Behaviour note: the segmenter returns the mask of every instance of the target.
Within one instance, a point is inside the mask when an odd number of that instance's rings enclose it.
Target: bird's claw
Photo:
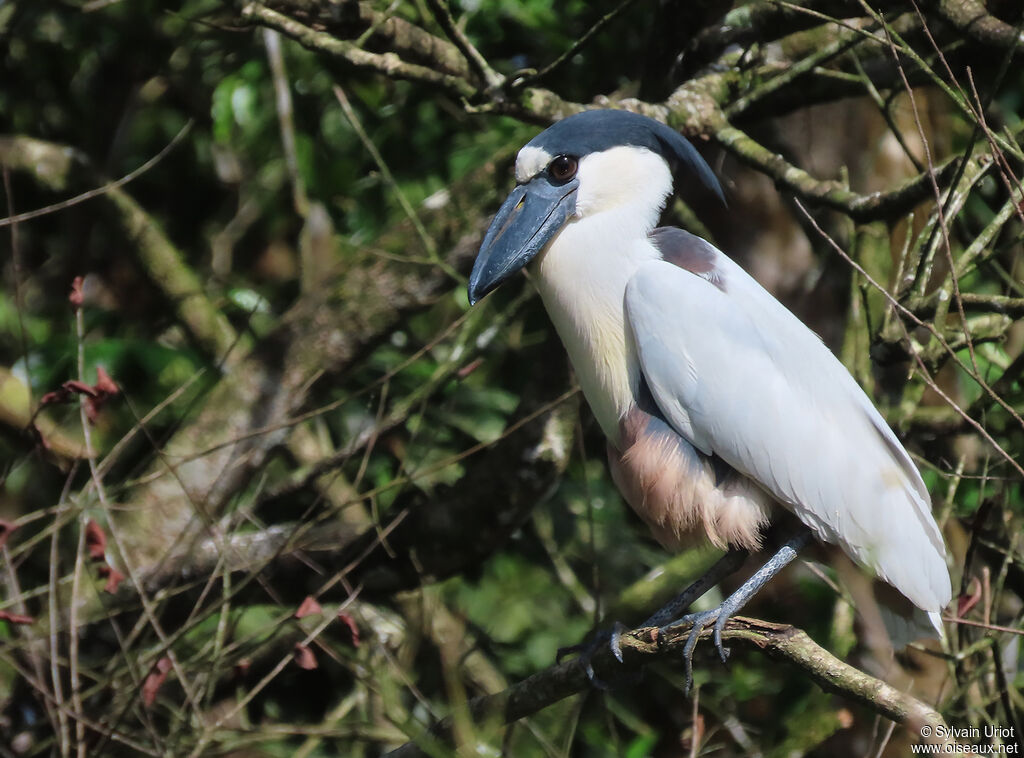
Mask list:
[[[574,645],[559,648],[556,653],[556,663],[561,663],[566,656],[575,655],[592,685],[601,690],[610,690],[610,685],[598,677],[594,671],[592,663],[593,658],[603,645],[607,643],[614,657],[619,663],[623,663],[623,655],[621,647],[621,637],[623,632],[628,631],[628,627],[616,621],[609,630],[601,630],[597,632],[587,641]]]
[[[621,647],[621,637],[622,633],[628,631],[628,627],[617,621],[615,621],[609,634],[609,646],[613,655],[620,664],[624,663]]]
[[[706,611],[686,615],[658,630],[657,637],[659,641],[663,638],[663,631],[690,624],[690,630],[683,648],[683,656],[685,667],[685,693],[689,696],[693,681],[693,669],[692,656],[701,634],[707,626],[714,622],[713,635],[714,644],[723,663],[727,663],[730,651],[723,646],[721,636],[724,627],[729,618],[729,609],[723,605]]]
[[[597,632],[589,639],[574,645],[559,648],[556,652],[556,663],[561,664],[564,658],[571,655],[576,655],[579,663],[593,687],[604,691],[610,690],[610,686],[595,674],[592,663],[593,657],[606,641],[610,643],[612,633],[603,630]]]
[[[730,616],[723,612],[719,616],[715,624],[714,631],[714,643],[723,664],[727,663],[731,650],[723,646],[722,641],[722,635],[726,622],[729,620]]]

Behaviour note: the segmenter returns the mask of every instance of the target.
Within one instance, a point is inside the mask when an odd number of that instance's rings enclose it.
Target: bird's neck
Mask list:
[[[585,396],[606,436],[614,444],[619,443],[619,421],[633,405],[640,380],[639,365],[630,332],[625,322],[624,299],[626,284],[641,263],[660,256],[648,236],[658,217],[650,209],[627,204],[573,221],[563,228],[539,257],[532,269],[546,309],[568,353]]]

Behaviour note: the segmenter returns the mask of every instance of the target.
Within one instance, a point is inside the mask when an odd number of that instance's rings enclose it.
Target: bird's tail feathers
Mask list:
[[[900,650],[912,642],[924,639],[942,639],[944,635],[940,614],[936,611],[929,612],[920,609],[901,596],[896,603],[890,601],[890,595],[880,599],[879,608],[881,619],[894,650]]]

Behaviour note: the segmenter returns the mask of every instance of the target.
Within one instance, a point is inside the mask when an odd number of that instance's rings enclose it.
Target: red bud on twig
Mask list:
[[[84,302],[84,298],[82,290],[83,281],[83,277],[77,276],[72,280],[71,290],[69,297],[69,301],[73,309],[76,310],[80,308]]]
[[[25,625],[34,623],[35,619],[30,616],[12,613],[6,610],[0,610],[0,620],[5,620],[12,624],[23,624]]]
[[[119,584],[125,579],[125,575],[108,564],[105,563],[97,568],[97,572],[101,578],[106,578],[107,580],[102,590],[109,594],[116,594]]]
[[[301,643],[296,643],[294,651],[294,658],[296,665],[305,670],[314,670],[318,667],[318,663],[314,654],[309,647]]]
[[[165,681],[172,666],[171,660],[166,656],[160,659],[146,678],[142,687],[142,697],[144,704],[148,707],[152,706],[160,689]]]
[[[358,648],[360,644],[360,636],[358,627],[353,619],[349,614],[339,611],[337,615],[338,619],[348,627],[351,637],[351,642],[354,647]]]
[[[86,525],[85,540],[86,546],[90,559],[97,561],[104,560],[107,542],[105,533],[101,526],[91,519]]]
[[[14,523],[6,520],[0,519],[0,548],[2,548],[6,543],[11,534],[18,528]]]
[[[322,606],[311,596],[307,596],[302,602],[293,616],[297,619],[301,619],[307,616],[322,613]]]

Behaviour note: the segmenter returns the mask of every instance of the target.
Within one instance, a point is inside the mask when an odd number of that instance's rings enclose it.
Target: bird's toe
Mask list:
[[[701,634],[708,625],[717,620],[720,614],[721,608],[717,607],[703,612],[688,614],[658,630],[658,640],[662,639],[664,632],[687,624],[691,625],[683,651],[686,678],[685,691],[689,695],[693,679],[693,669],[692,658],[694,650]]]
[[[617,621],[615,621],[609,634],[609,646],[615,658],[620,664],[624,662],[621,647],[621,636],[623,632],[628,631],[628,627]]]
[[[592,685],[601,690],[609,690],[611,686],[597,676],[593,667],[593,659],[606,643],[612,654],[619,663],[623,663],[623,655],[621,645],[621,636],[630,628],[616,621],[610,629],[598,631],[585,641],[575,645],[559,648],[556,653],[556,662],[561,663],[567,656],[576,655],[579,663]]]

